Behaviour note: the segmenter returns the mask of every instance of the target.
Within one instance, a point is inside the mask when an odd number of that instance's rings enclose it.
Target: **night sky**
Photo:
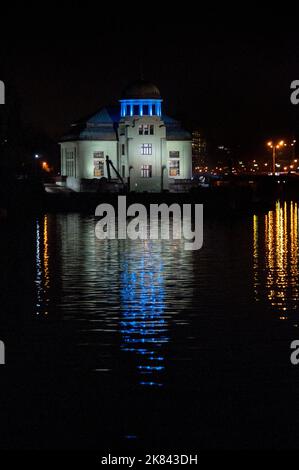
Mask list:
[[[299,108],[290,103],[290,83],[299,77],[299,33],[284,30],[249,32],[233,32],[229,30],[203,30],[194,23],[183,22],[180,26],[170,24],[162,29],[160,24],[152,23],[152,27],[146,31],[141,27],[132,26],[126,21],[116,20],[111,17],[101,18],[101,28],[89,36],[85,34],[70,34],[62,39],[50,34],[23,35],[22,39],[3,38],[0,47],[0,60],[2,73],[17,93],[20,100],[23,121],[46,132],[52,139],[57,140],[74,120],[98,110],[101,106],[116,103],[124,87],[130,82],[140,78],[141,68],[144,78],[157,84],[164,100],[164,112],[181,119],[189,130],[200,127],[214,143],[239,146],[244,153],[256,152],[263,147],[266,140],[275,136],[283,138],[297,134],[299,126]]]

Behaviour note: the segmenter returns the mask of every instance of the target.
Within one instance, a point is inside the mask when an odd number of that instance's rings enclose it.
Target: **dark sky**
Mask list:
[[[299,78],[299,33],[281,30],[238,31],[200,28],[197,23],[186,22],[161,26],[153,21],[151,28],[140,27],[109,16],[101,19],[101,28],[91,34],[75,33],[70,21],[66,26],[68,34],[63,37],[40,33],[24,35],[19,39],[8,37],[2,39],[0,46],[0,75],[2,70],[18,92],[22,105],[22,116],[25,121],[43,129],[54,139],[61,135],[71,122],[98,109],[103,105],[117,102],[122,90],[129,82],[139,78],[141,60],[144,78],[155,82],[160,89],[164,100],[164,110],[175,117],[181,118],[188,128],[201,127],[218,143],[239,144],[246,149],[254,148],[270,137],[298,133],[299,108],[290,104],[290,82]]]

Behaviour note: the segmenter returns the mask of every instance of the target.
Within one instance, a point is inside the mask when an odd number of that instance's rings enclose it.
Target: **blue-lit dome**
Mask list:
[[[159,89],[153,84],[149,82],[142,80],[138,80],[127,87],[124,91],[120,100],[121,106],[121,117],[130,116],[161,116],[161,105],[162,101]]]
[[[146,99],[144,100],[151,99],[161,99],[160,91],[153,83],[143,80],[139,80],[132,83],[124,90],[122,95],[122,99]]]

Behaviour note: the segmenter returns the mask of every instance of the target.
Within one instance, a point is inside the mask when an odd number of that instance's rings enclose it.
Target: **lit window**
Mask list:
[[[170,160],[169,163],[169,176],[173,177],[181,175],[180,174],[180,161],[178,160]]]
[[[100,177],[104,176],[104,162],[99,160],[94,159],[94,176],[96,177]]]
[[[94,173],[94,177],[100,177],[104,176],[104,152],[102,151],[97,151],[99,152],[94,152]]]
[[[180,152],[178,151],[170,151],[169,154],[169,158],[174,158],[178,159],[180,156]]]
[[[141,147],[141,154],[144,155],[152,155],[152,144],[142,144]]]
[[[142,165],[141,170],[141,177],[144,178],[151,178],[152,176],[152,165]]]

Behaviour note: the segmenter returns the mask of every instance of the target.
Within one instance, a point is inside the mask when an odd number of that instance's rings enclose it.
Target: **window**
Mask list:
[[[141,147],[141,154],[144,155],[152,155],[152,144],[142,144]]]
[[[179,158],[180,156],[180,152],[178,151],[170,151],[169,154],[169,158]]]
[[[144,178],[151,178],[152,176],[152,165],[142,165],[141,170],[141,177]]]
[[[122,144],[121,147],[121,152],[122,156],[125,155],[125,144]]]
[[[96,159],[94,161],[94,176],[96,177],[100,177],[104,176],[104,162],[100,160]]]
[[[139,135],[154,135],[154,125],[151,125],[146,124],[142,125],[139,125]]]
[[[125,165],[122,165],[122,177],[125,178]]]
[[[95,157],[93,158],[104,158],[104,152],[102,151],[96,151],[98,152],[94,152],[93,156]]]
[[[65,150],[65,170],[66,176],[76,176],[75,171],[75,158],[74,151]]]
[[[102,151],[96,151],[98,152],[94,152],[93,157],[94,155],[94,177],[100,177],[104,176],[104,152]]]
[[[181,175],[180,174],[180,161],[178,160],[170,160],[169,163],[169,176],[173,177]]]

